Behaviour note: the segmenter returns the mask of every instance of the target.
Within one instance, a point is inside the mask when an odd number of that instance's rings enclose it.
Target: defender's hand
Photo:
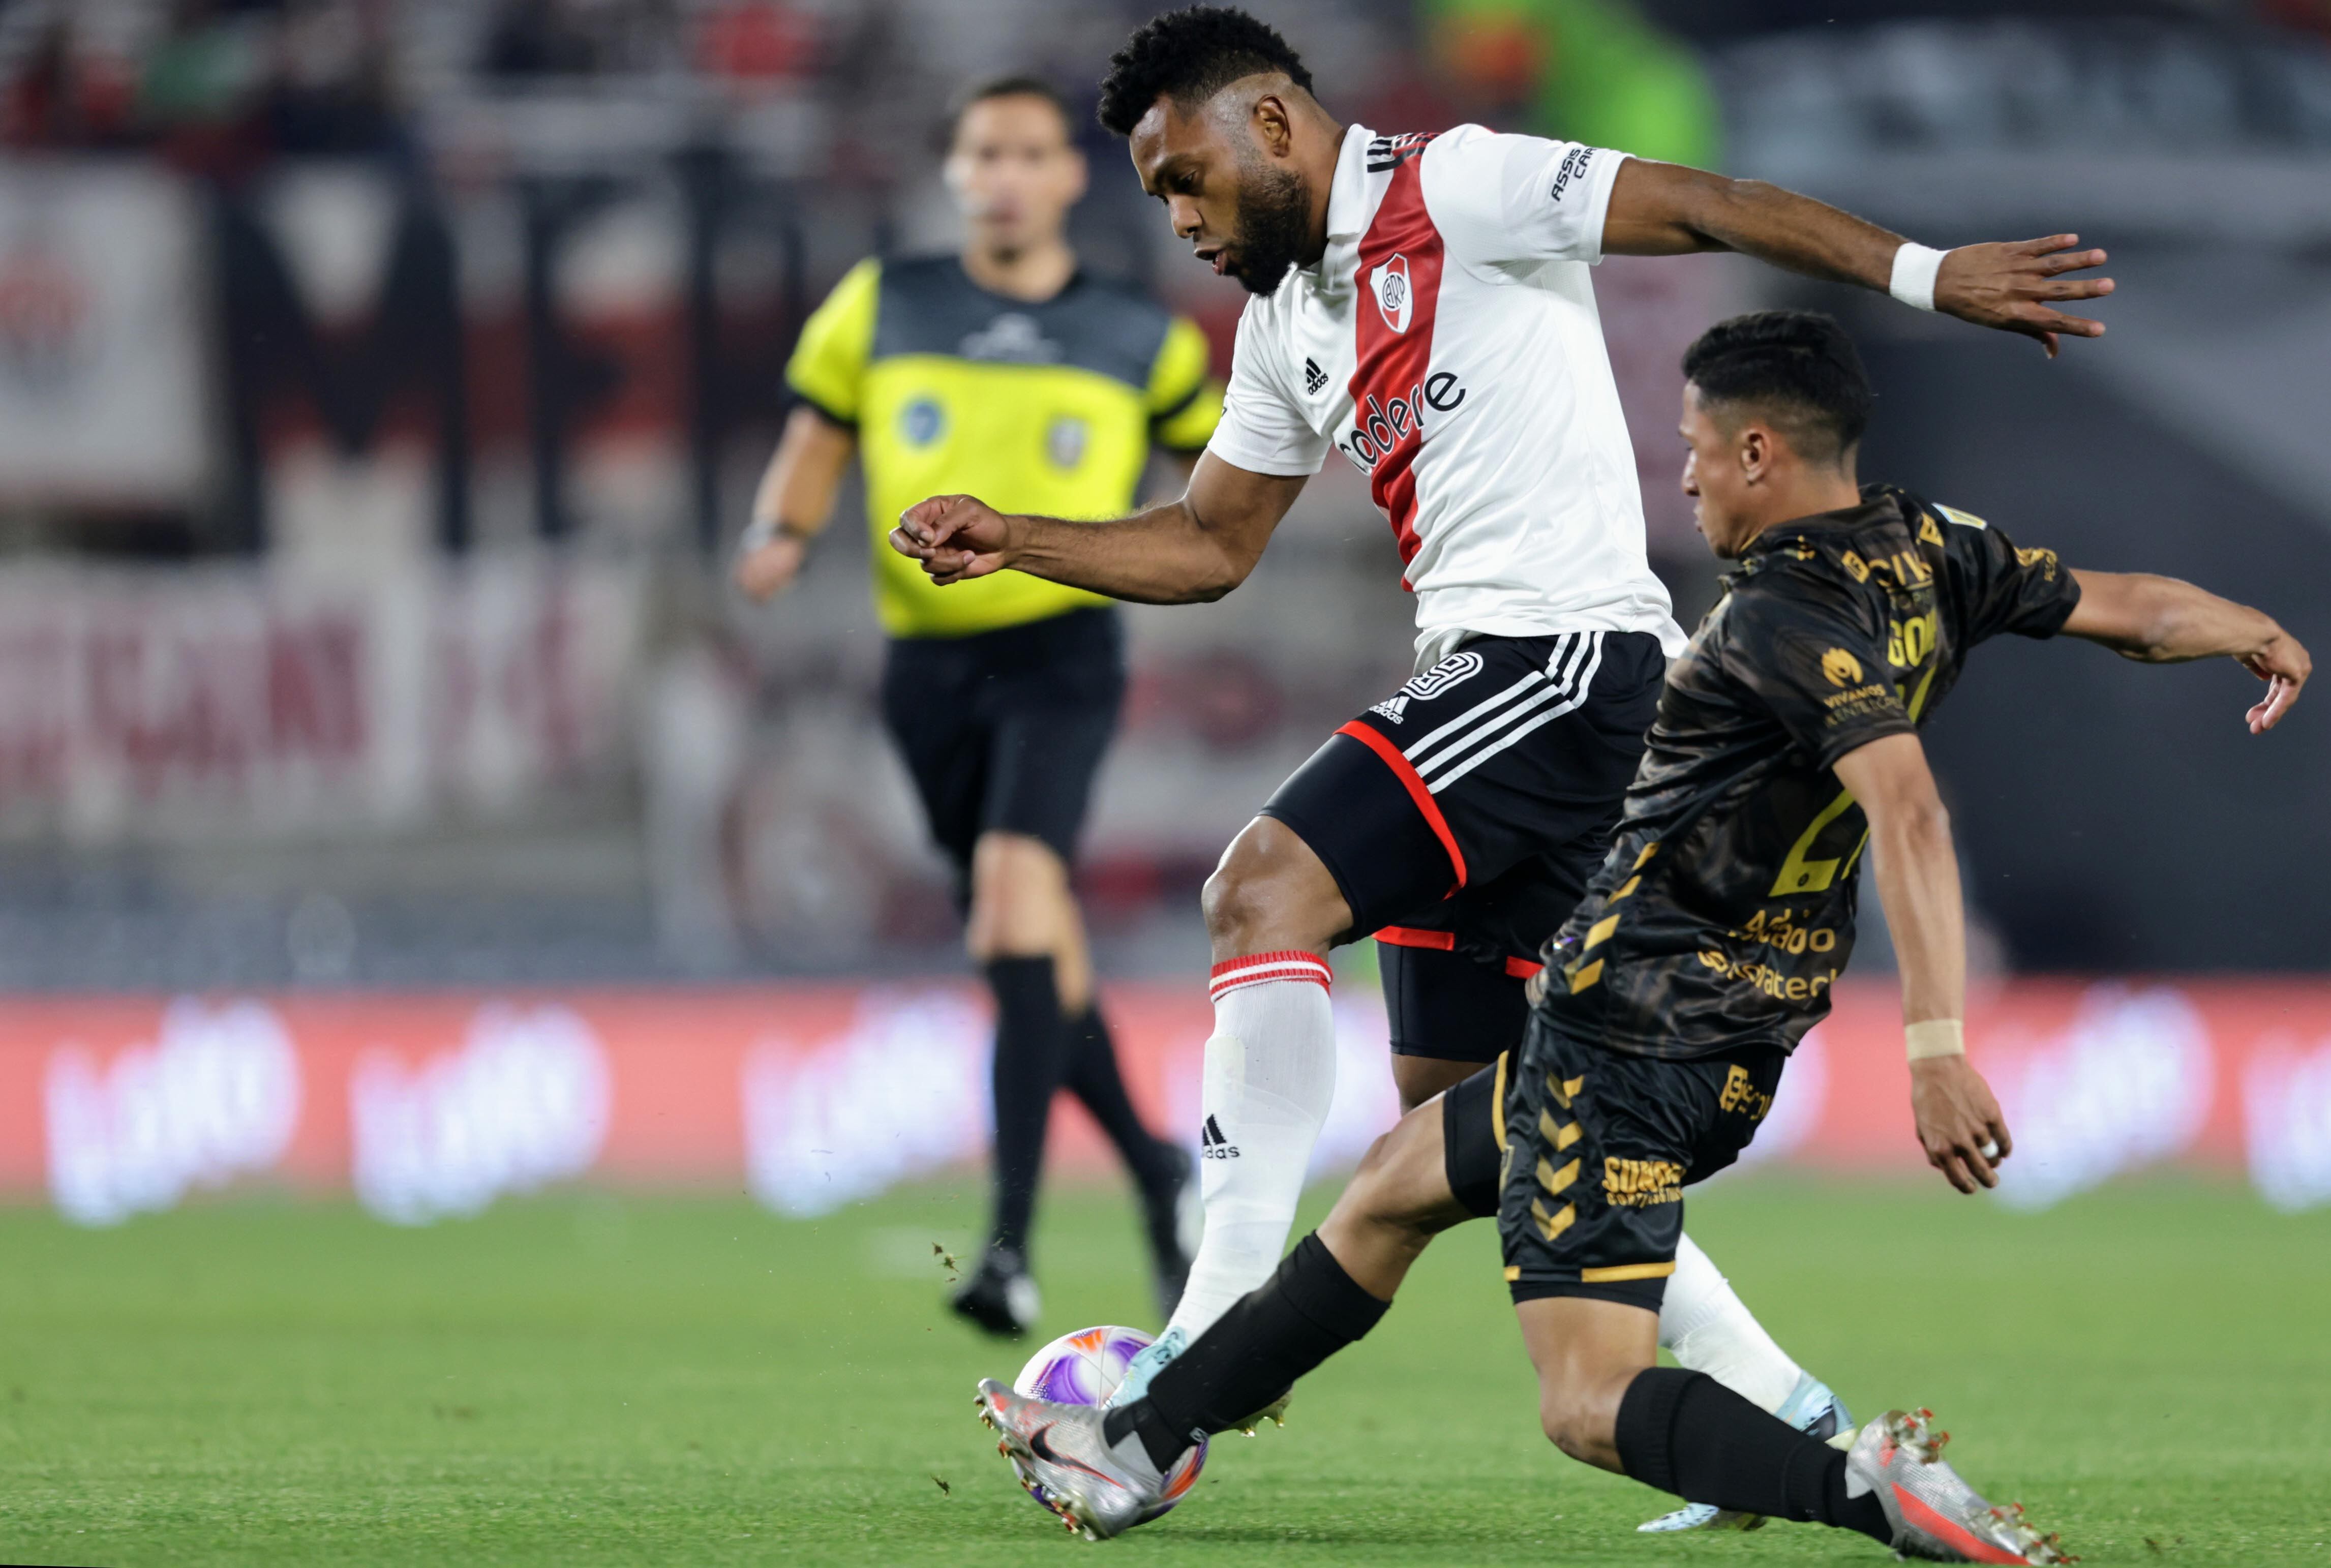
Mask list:
[[[932,497],[905,510],[889,537],[893,549],[921,563],[926,574],[941,585],[988,575],[1010,565],[1016,554],[1011,520],[975,498],[966,495]]]
[[[2311,658],[2306,649],[2286,632],[2279,632],[2260,652],[2241,658],[2241,662],[2254,674],[2269,683],[2266,697],[2248,710],[2246,717],[2251,734],[2261,734],[2276,726],[2294,704],[2311,672]]]
[[[2070,251],[2079,236],[2067,233],[2025,242],[1975,244],[1951,249],[1945,254],[1936,275],[1934,298],[1936,309],[1977,325],[2019,333],[2040,340],[2051,358],[2058,353],[2060,334],[2098,338],[2106,332],[2103,323],[2062,313],[2053,303],[2102,298],[2115,290],[2111,278],[2073,279],[2062,275],[2100,265],[2107,259],[2103,250]]]
[[[741,591],[756,603],[765,603],[792,585],[806,557],[807,541],[794,536],[779,533],[756,547],[739,552],[733,565],[733,578]]]
[[[1987,1083],[1963,1055],[1929,1057],[1910,1063],[1912,1108],[1917,1135],[1928,1160],[1963,1193],[1997,1185],[1996,1166],[2012,1153],[2012,1140],[2002,1112]]]

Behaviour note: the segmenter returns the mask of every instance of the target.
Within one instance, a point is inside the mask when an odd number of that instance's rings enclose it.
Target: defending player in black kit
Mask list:
[[[1199,1435],[1232,1425],[1373,1326],[1432,1234],[1494,1211],[1548,1437],[1570,1455],[1702,1504],[1858,1530],[1904,1554],[1951,1561],[2054,1563],[2063,1554],[2011,1508],[1992,1508],[1943,1462],[1927,1412],[1896,1411],[1865,1426],[1846,1453],[1796,1430],[1700,1373],[1655,1365],[1656,1312],[1682,1228],[1682,1189],[1733,1164],[1769,1107],[1790,1050],[1822,1016],[1853,946],[1857,862],[1869,851],[1901,968],[1913,1114],[1927,1156],[1963,1193],[1991,1185],[2013,1145],[1994,1098],[1963,1054],[1964,928],[1952,837],[1917,736],[1978,643],[1999,633],[2079,636],[2145,662],[2231,656],[2269,684],[2247,722],[2261,734],[2288,712],[2311,670],[2308,653],[2267,616],[2173,579],[2075,571],[1971,517],[1887,485],[1856,486],[1853,459],[1871,396],[1850,340],[1828,318],[1775,311],[1719,324],[1687,354],[1685,484],[1713,550],[1739,564],[1669,678],[1616,841],[1585,898],[1546,949],[1524,1044],[1381,1139],[1325,1224],[1127,1406],[1105,1413],[1026,1401],[984,1382],[981,1411],[1072,1525],[1100,1536],[1144,1521],[1157,1472]]]

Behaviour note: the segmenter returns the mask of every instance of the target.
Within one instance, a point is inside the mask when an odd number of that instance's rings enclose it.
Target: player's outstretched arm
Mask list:
[[[856,450],[855,435],[805,405],[794,411],[756,490],[751,518],[737,548],[732,572],[740,589],[756,602],[765,602],[791,584],[802,566],[809,540],[828,523],[840,480]]]
[[[1995,1166],[2012,1148],[2003,1116],[1989,1087],[1965,1059],[1961,1042],[1965,968],[1963,908],[1956,860],[1947,817],[1917,735],[1897,733],[1856,748],[1838,760],[1833,772],[1860,803],[1870,822],[1874,871],[1900,971],[1917,1130],[1927,1159],[1963,1193],[1996,1185]]]
[[[2175,662],[2218,657],[2231,657],[2268,684],[2266,696],[2249,709],[2245,718],[2253,735],[2272,728],[2295,704],[2312,670],[2308,651],[2269,615],[2177,579],[2144,574],[2112,574],[2074,570],[2082,595],[2061,631],[2099,643],[2130,659],[2150,662]]]
[[[1246,578],[1303,485],[1306,476],[1270,476],[1248,471],[1208,453],[1201,457],[1181,498],[1119,519],[1092,523],[998,512],[973,496],[935,496],[907,509],[890,537],[893,549],[918,561],[935,583],[948,584],[1009,568],[1126,601],[1156,603],[1210,602],[1229,593]]]
[[[1602,246],[1610,254],[1670,255],[1705,251],[1735,251],[1790,271],[1892,292],[1904,237],[1813,199],[1758,180],[1738,180],[1682,166],[1630,157],[1614,176]],[[2112,279],[2066,277],[2106,261],[2102,250],[2074,251],[2078,235],[2064,233],[2030,241],[1974,244],[1946,251],[1930,279],[1918,275],[1914,261],[1904,281],[1910,299],[1930,280],[1932,309],[1975,324],[2035,337],[2053,357],[2060,336],[2101,337],[2104,324],[2062,312],[2058,305],[2107,296],[2115,287]]]

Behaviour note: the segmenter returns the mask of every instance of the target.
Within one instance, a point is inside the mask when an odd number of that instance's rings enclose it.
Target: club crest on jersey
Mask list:
[[[1395,334],[1405,334],[1411,319],[1413,298],[1410,281],[1408,262],[1404,255],[1396,254],[1373,271],[1369,284],[1386,323]]]
[[[1062,415],[1052,420],[1046,429],[1045,444],[1048,457],[1053,465],[1063,470],[1074,469],[1080,461],[1087,447],[1088,425],[1084,420],[1073,416]]]

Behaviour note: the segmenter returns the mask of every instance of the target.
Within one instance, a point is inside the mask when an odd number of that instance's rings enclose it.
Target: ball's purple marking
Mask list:
[[[1041,1349],[1024,1367],[1015,1386],[1022,1393],[1062,1404],[1098,1405],[1115,1391],[1134,1357],[1152,1342],[1152,1336],[1138,1330],[1113,1326],[1105,1332],[1097,1348],[1087,1350],[1070,1343],[1097,1332],[1089,1328],[1064,1336]],[[1179,1490],[1184,1492],[1204,1461],[1208,1445],[1204,1443],[1174,1467]],[[1046,1501],[1042,1487],[1030,1488],[1040,1503]]]

